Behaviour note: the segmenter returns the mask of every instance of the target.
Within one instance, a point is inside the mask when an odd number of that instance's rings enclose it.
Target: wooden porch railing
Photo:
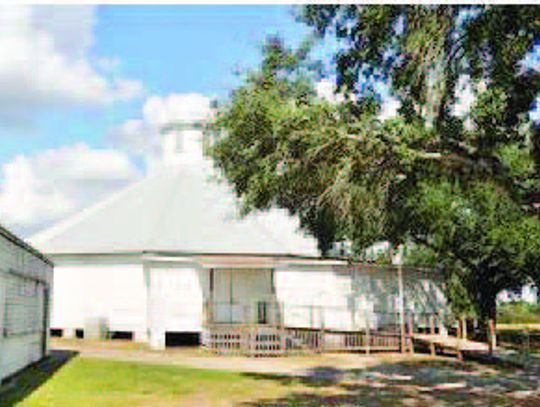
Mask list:
[[[363,315],[363,324],[361,328],[351,329],[338,329],[332,326],[332,321],[321,319],[320,327],[308,326],[290,326],[285,324],[282,308],[276,303],[264,308],[257,306],[257,313],[248,310],[236,311],[247,318],[234,323],[218,318],[213,313],[216,304],[206,303],[205,308],[206,321],[203,336],[203,344],[207,349],[221,353],[237,353],[258,356],[272,356],[308,352],[367,352],[389,351],[414,352],[413,337],[418,334],[447,334],[443,319],[433,313],[408,313],[404,327],[401,326],[401,317],[399,313],[373,313],[356,311],[356,315]]]

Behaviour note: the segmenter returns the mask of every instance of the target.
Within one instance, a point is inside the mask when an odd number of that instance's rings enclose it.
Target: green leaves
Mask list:
[[[355,96],[345,96],[340,104],[317,99],[313,86],[318,74],[309,58],[309,41],[297,50],[288,49],[278,38],[271,38],[265,46],[260,69],[249,74],[221,112],[215,125],[227,134],[214,146],[212,154],[242,199],[246,211],[277,205],[300,217],[302,227],[318,238],[323,254],[338,240],[349,240],[358,258],[375,241],[387,240],[394,244],[407,243],[429,252],[429,261],[446,271],[453,303],[459,312],[476,312],[483,318],[492,315],[497,291],[531,280],[540,281],[540,130],[530,123],[527,113],[540,91],[540,73],[524,68],[522,61],[540,36],[540,7],[459,6],[346,6],[304,6],[299,16],[321,36],[334,35],[340,44],[336,55],[337,85]],[[402,102],[398,117],[383,121],[376,116],[380,107],[374,94],[374,85],[382,80]],[[464,77],[475,90],[473,107],[465,118],[451,114]]]
[[[449,281],[450,299],[454,304],[457,312],[470,312],[466,300],[460,297],[463,288],[470,299],[476,298],[484,289],[486,293],[493,293],[531,281],[539,282],[540,240],[540,223],[537,219],[523,215],[522,208],[494,183],[486,182],[475,182],[465,186],[454,182],[447,181],[439,182],[425,182],[421,185],[417,195],[408,202],[416,227],[413,240],[420,244],[408,257],[407,263],[427,260],[433,265],[439,265],[448,271],[447,277]],[[476,315],[483,316],[481,303],[472,302]],[[424,255],[422,247],[426,247],[431,256]]]

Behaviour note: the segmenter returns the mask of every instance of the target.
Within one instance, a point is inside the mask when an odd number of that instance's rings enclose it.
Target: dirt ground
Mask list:
[[[419,354],[330,354],[264,358],[212,355],[199,348],[181,348],[158,351],[149,350],[146,345],[123,341],[54,340],[52,355],[11,382],[4,394],[14,393],[12,400],[21,401],[24,406],[115,406],[119,405],[154,406],[243,406],[247,407],[274,406],[410,406],[540,406],[540,358],[520,367],[505,363],[487,364]],[[0,405],[4,406],[0,391]]]
[[[299,376],[312,375],[314,370],[321,372],[321,367],[326,367],[330,370],[335,369],[345,370],[370,368],[385,363],[395,363],[411,361],[434,360],[430,356],[418,354],[382,353],[368,355],[355,353],[314,354],[282,357],[266,357],[260,358],[228,355],[222,356],[211,354],[200,348],[168,348],[163,351],[152,351],[145,345],[122,340],[108,341],[99,341],[54,339],[51,345],[54,350],[66,350],[78,352],[81,357],[101,358],[105,359],[191,367],[209,369],[224,370],[248,373],[259,373],[278,374]],[[440,360],[446,358],[436,357]]]

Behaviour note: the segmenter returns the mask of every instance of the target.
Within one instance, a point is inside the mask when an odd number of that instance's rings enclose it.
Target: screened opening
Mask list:
[[[165,343],[166,347],[183,347],[200,346],[200,332],[166,332],[165,337]]]
[[[26,277],[7,275],[2,276],[5,282],[6,292],[4,299],[4,315],[3,336],[6,337],[26,335],[36,333],[43,329],[41,322],[43,318],[43,308],[40,296],[43,287],[41,283]]]
[[[111,331],[110,334],[110,339],[115,340],[128,340],[132,341],[133,339],[133,332],[129,331]]]
[[[53,337],[62,337],[63,335],[63,330],[61,329],[57,329],[51,328],[50,331],[50,336]]]
[[[258,302],[257,305],[257,322],[260,324],[266,324],[269,322],[268,319],[268,303],[266,302]]]
[[[84,330],[82,329],[76,329],[75,332],[75,337],[79,339],[84,339]]]

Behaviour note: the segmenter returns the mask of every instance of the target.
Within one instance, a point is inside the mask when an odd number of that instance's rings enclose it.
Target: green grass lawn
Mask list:
[[[76,357],[59,370],[55,375],[17,405],[24,406],[149,406],[179,405],[225,405],[234,404],[255,399],[259,393],[271,397],[281,396],[293,389],[301,386],[300,382],[292,382],[286,385],[272,380],[261,380],[238,373],[173,366],[156,365]],[[13,401],[4,400],[9,406]],[[14,399],[21,398],[16,394]]]
[[[522,370],[436,359],[382,364],[370,368],[347,370],[320,366],[308,377],[233,372],[79,357],[74,357],[57,370],[42,363],[27,370],[13,380],[11,390],[0,392],[1,406],[78,406],[228,406],[232,405],[257,406],[375,405],[382,406],[416,405],[420,406],[451,405],[455,406],[478,405],[540,405],[540,393],[537,387],[540,380],[540,369]]]
[[[536,353],[540,352],[540,305],[534,305],[523,302],[514,302],[498,306],[497,327],[498,340],[499,344],[509,348],[513,348],[520,351]]]
[[[499,305],[497,311],[497,322],[501,324],[540,324],[540,305],[535,305],[526,303],[519,301],[521,302],[516,302]]]

